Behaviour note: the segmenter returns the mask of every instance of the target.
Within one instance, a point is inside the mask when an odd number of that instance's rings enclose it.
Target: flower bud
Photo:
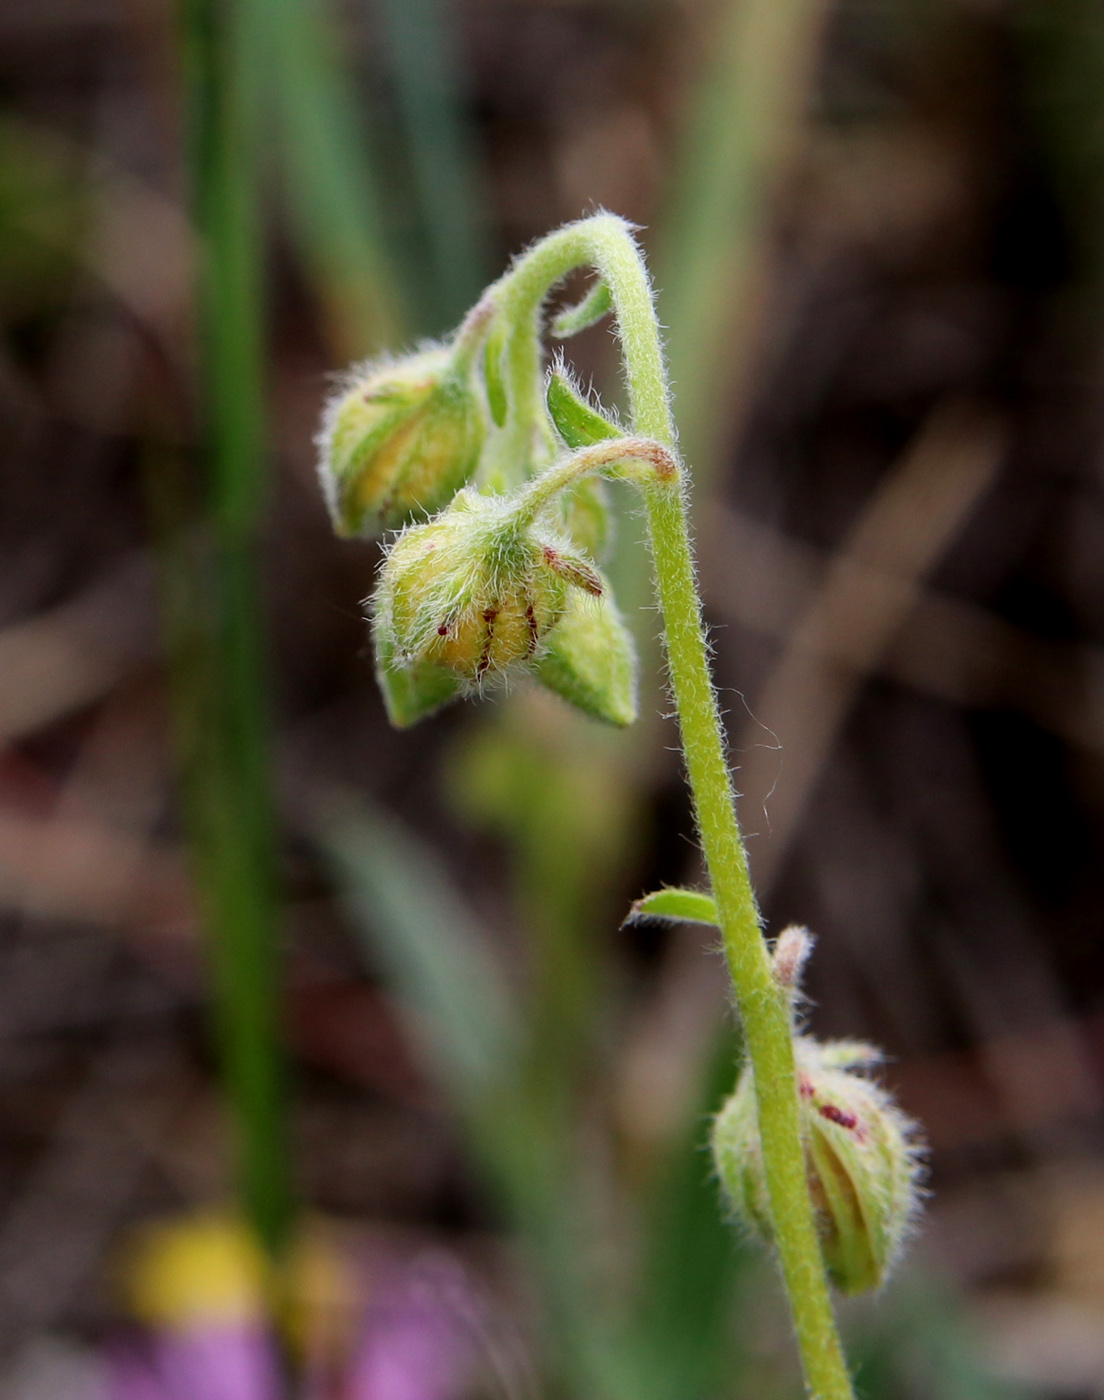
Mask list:
[[[546,645],[536,664],[536,673],[543,684],[579,709],[594,718],[623,728],[636,720],[636,657],[632,640],[608,589],[599,598],[589,597],[576,589],[569,594],[562,618],[548,636]]]
[[[855,1071],[879,1059],[874,1048],[854,1042],[819,1043],[803,1035],[795,1040],[801,1125],[809,1181],[825,1263],[833,1283],[846,1295],[880,1287],[900,1254],[918,1208],[920,1157],[914,1127],[883,1089]],[[713,1126],[714,1163],[735,1217],[764,1238],[772,1237],[769,1197],[760,1141],[753,1073],[750,1064],[744,1068],[734,1094],[723,1107]]]
[[[568,543],[539,524],[519,525],[511,501],[461,490],[447,510],[426,525],[407,528],[396,540],[386,558],[374,602],[377,655],[385,666],[402,669],[427,665],[440,667],[469,683],[479,683],[491,674],[539,658],[547,635],[563,617],[572,587],[600,596],[604,585],[595,570]]]
[[[336,532],[343,537],[368,536],[405,523],[419,512],[432,512],[443,506],[470,477],[477,466],[486,431],[485,410],[469,369],[453,350],[436,347],[391,363],[373,363],[358,371],[328,405],[320,438],[320,477]]]

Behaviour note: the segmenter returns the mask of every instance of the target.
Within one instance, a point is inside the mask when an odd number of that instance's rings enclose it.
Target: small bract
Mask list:
[[[439,346],[396,361],[370,364],[355,372],[328,406],[319,438],[321,482],[337,535],[345,537],[371,536],[442,507],[468,480],[476,469],[487,430],[486,411],[466,357]]]

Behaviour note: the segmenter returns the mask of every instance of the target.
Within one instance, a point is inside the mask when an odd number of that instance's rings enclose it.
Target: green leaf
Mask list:
[[[629,924],[653,920],[672,922],[688,922],[719,926],[715,903],[712,896],[701,892],[679,888],[665,888],[642,897],[635,901],[625,922]]]
[[[684,1400],[695,1397],[752,1393],[748,1378],[752,1330],[735,1322],[764,1282],[761,1251],[724,1223],[725,1206],[708,1149],[713,1118],[731,1092],[743,1050],[731,1018],[720,1019],[701,1067],[701,1083],[688,1102],[683,1126],[668,1145],[659,1163],[646,1209],[633,1336],[633,1357],[639,1371],[633,1393],[640,1400]]]
[[[398,999],[427,1070],[464,1105],[477,1106],[513,1074],[521,1038],[511,995],[501,968],[491,951],[491,940],[473,916],[467,902],[443,874],[434,855],[395,819],[357,800],[348,799],[323,829],[322,840],[335,868],[353,927],[371,963],[380,969]]]
[[[547,407],[556,430],[566,445],[573,450],[621,436],[621,429],[591,407],[577,394],[565,376],[558,373],[551,373],[546,392]]]
[[[612,311],[612,296],[608,285],[600,279],[593,286],[580,303],[564,309],[553,321],[550,328],[552,336],[559,339],[569,338],[596,324]]]

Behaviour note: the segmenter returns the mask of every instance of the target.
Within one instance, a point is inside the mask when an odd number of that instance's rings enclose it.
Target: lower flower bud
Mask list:
[[[380,584],[373,601],[377,655],[388,657],[388,666],[402,669],[426,665],[442,668],[469,683],[477,683],[512,666],[533,661],[540,655],[547,635],[564,614],[571,587],[600,596],[604,585],[593,567],[564,540],[539,525],[518,526],[510,501],[461,490],[447,510],[426,525],[407,528],[394,542],[383,565]]]
[[[809,1183],[825,1262],[834,1285],[847,1295],[881,1287],[901,1252],[919,1207],[920,1156],[915,1127],[883,1089],[857,1072],[879,1059],[873,1048],[853,1042],[821,1043],[802,1035],[795,1040],[800,1116]],[[712,1143],[715,1165],[735,1218],[766,1239],[772,1235],[768,1189],[759,1134],[753,1072],[749,1064],[743,1071],[735,1091],[715,1120]]]

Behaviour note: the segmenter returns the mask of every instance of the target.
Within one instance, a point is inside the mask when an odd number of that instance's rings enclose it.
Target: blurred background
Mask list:
[[[609,734],[526,687],[394,733],[375,690],[363,611],[379,548],[334,540],[316,484],[313,438],[332,374],[354,359],[448,331],[512,254],[553,226],[602,206],[637,222],[661,293],[683,446],[693,466],[701,574],[755,874],[772,931],[796,919],[818,935],[808,986],[815,1034],[873,1038],[891,1057],[886,1076],[931,1143],[928,1214],[907,1261],[883,1295],[842,1311],[862,1395],[892,1400],[1104,1397],[1104,417],[1104,10],[1087,0],[194,0],[5,0],[0,18],[0,1394],[15,1400],[319,1397],[373,1400],[542,1395],[757,1400],[800,1393],[777,1285],[761,1254],[725,1228],[702,1144],[739,1055],[723,967],[706,928],[618,928],[632,898],[661,883],[702,882],[661,676],[639,519],[623,509],[614,569],[644,657],[641,724]],[[605,324],[566,347],[581,376],[619,403],[616,348]],[[281,1268],[278,1288],[236,1222],[245,1215]],[[265,1315],[283,1317],[283,1345],[264,1351]]]

